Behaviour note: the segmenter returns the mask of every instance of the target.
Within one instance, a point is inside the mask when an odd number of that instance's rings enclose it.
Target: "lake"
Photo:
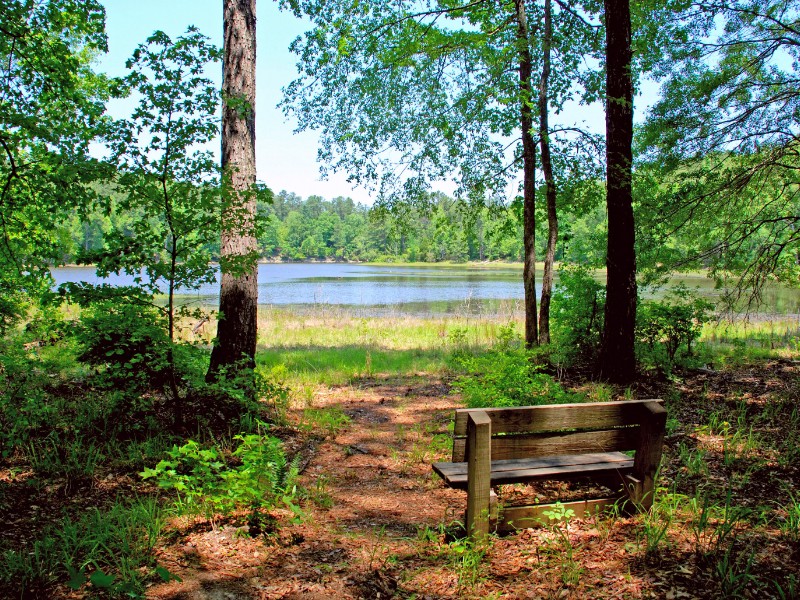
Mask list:
[[[315,310],[321,306],[344,306],[362,316],[401,315],[437,316],[451,314],[513,314],[522,312],[523,290],[520,267],[490,265],[436,266],[371,265],[338,263],[264,263],[259,265],[259,305],[289,307],[300,311]],[[800,290],[771,285],[765,294],[765,306],[760,310],[773,314],[800,314]],[[57,285],[67,282],[109,283],[113,285],[133,285],[133,277],[121,275],[100,280],[92,267],[63,267],[52,270]],[[218,285],[207,286],[181,294],[181,303],[216,306],[218,302]],[[713,281],[701,276],[685,275],[674,279],[673,283],[681,281],[691,288],[697,287],[702,295],[714,301],[721,293],[714,289]]]

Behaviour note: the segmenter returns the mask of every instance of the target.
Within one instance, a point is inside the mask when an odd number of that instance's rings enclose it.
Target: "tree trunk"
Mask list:
[[[535,283],[535,264],[536,260],[535,239],[535,168],[536,152],[535,143],[531,132],[533,124],[531,105],[531,82],[532,64],[525,4],[525,0],[515,0],[517,27],[517,41],[518,45],[521,106],[520,122],[523,145],[523,220],[524,266],[523,272],[525,315],[525,346],[529,348],[539,344],[537,316],[537,303]]]
[[[604,328],[600,362],[600,373],[603,378],[620,383],[626,383],[632,380],[635,374],[634,335],[637,299],[634,218],[632,206],[632,150],[633,118],[631,62],[632,57],[630,9],[629,0],[605,0],[607,89],[606,94],[607,180],[608,235],[607,252],[607,291]]]
[[[557,191],[553,173],[550,148],[548,115],[549,93],[549,80],[551,64],[551,51],[553,31],[552,22],[552,0],[545,0],[544,13],[543,61],[539,92],[540,132],[541,160],[545,183],[545,190],[548,224],[548,236],[542,283],[539,326],[539,343],[544,344],[550,343],[550,336],[549,317],[554,275],[553,271],[558,231],[558,221],[556,209]]]
[[[221,265],[220,314],[217,337],[207,378],[213,380],[223,366],[254,365],[257,327],[257,242],[254,232],[256,214],[255,181],[255,89],[256,43],[256,0],[223,0],[223,24],[224,46],[223,71],[222,168],[226,191],[223,214],[220,261]]]

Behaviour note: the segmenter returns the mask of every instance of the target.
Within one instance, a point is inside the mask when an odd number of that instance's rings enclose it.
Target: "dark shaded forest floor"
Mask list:
[[[459,397],[450,394],[447,382],[420,374],[395,378],[370,377],[351,385],[319,389],[311,401],[316,408],[337,407],[349,417],[349,423],[339,429],[303,431],[293,427],[271,430],[284,440],[289,453],[301,452],[303,469],[299,483],[306,491],[299,523],[288,510],[273,510],[276,526],[269,532],[250,531],[245,519],[174,519],[156,550],[158,563],[183,580],[150,585],[146,596],[161,599],[242,598],[638,598],[799,597],[800,560],[800,361],[776,358],[760,364],[721,371],[696,371],[679,378],[644,381],[633,391],[635,397],[664,397],[669,415],[658,502],[648,515],[614,515],[556,521],[548,528],[524,530],[477,547],[446,535],[444,531],[463,516],[465,493],[446,489],[432,472],[429,463],[450,458],[448,425]],[[98,473],[89,481],[42,480],[30,486],[24,463],[0,470],[4,543],[24,546],[64,509],[72,513],[111,503],[115,497],[150,493],[154,489],[134,473]],[[554,484],[531,492],[538,497],[580,497],[581,489]],[[46,595],[78,598],[93,594],[91,587],[75,593],[63,585]],[[507,498],[530,491],[507,487],[500,495]],[[300,420],[300,408],[289,419]]]

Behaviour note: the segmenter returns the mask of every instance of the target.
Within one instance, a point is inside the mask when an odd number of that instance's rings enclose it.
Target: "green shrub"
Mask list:
[[[174,489],[178,495],[179,506],[185,510],[200,509],[212,514],[228,514],[240,508],[248,508],[252,511],[270,507],[293,496],[297,470],[296,464],[288,464],[280,440],[263,433],[234,436],[239,443],[232,453],[230,463],[223,451],[215,446],[205,447],[192,440],[167,452],[169,458],[159,462],[155,468],[147,468],[140,474],[144,478],[155,478],[159,486],[165,489]]]
[[[604,321],[605,287],[594,279],[586,267],[574,265],[569,265],[559,269],[559,281],[553,294],[551,308],[551,359],[557,364],[564,366],[576,364],[593,364],[598,356]]]
[[[81,349],[78,360],[94,366],[102,367],[103,378],[109,385],[132,391],[143,391],[149,389],[162,389],[167,385],[169,374],[168,353],[170,346],[163,314],[152,306],[124,302],[100,301],[85,309],[76,332],[76,337]]]
[[[523,349],[503,348],[478,356],[459,358],[460,367],[465,371],[452,385],[462,393],[465,404],[471,408],[487,407],[520,406],[581,401],[583,397],[566,391],[552,376],[542,372],[542,366],[534,362],[535,355]]]
[[[693,353],[692,344],[700,337],[703,324],[710,320],[710,312],[714,308],[712,304],[698,296],[683,285],[679,285],[672,289],[663,300],[651,300],[640,302],[637,313],[636,335],[638,346],[639,362],[646,366],[654,366],[668,371],[683,358],[691,357]]]

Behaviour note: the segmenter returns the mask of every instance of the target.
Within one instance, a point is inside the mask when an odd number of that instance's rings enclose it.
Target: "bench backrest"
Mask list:
[[[470,412],[484,411],[491,419],[491,459],[495,460],[560,455],[635,450],[641,447],[641,427],[651,413],[650,407],[661,404],[662,400],[632,400],[624,401],[534,406],[506,408],[462,409],[456,411],[452,462],[465,462],[465,456],[468,416]]]

